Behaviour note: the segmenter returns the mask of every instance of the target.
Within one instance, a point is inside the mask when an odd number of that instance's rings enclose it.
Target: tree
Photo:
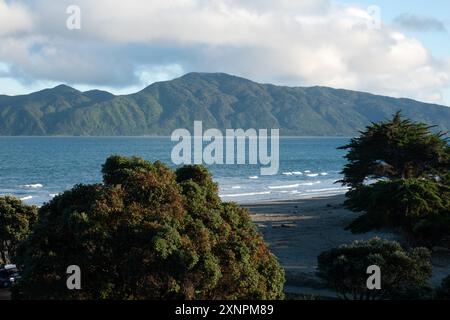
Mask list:
[[[407,251],[402,248],[398,243],[376,238],[366,241],[358,241],[322,253],[318,258],[318,274],[328,286],[336,291],[339,297],[344,299],[365,300],[398,299],[414,299],[423,297],[429,290],[427,283],[432,271],[430,251],[424,248],[417,248]],[[368,290],[367,285],[368,276],[367,272],[368,266],[378,266],[381,271],[381,290]]]
[[[234,204],[222,203],[218,195],[217,186],[206,169],[200,166],[185,167],[174,172],[160,162],[151,163],[142,159],[114,156],[107,159],[102,169],[104,180],[102,184],[77,186],[54,199],[40,209],[38,224],[29,238],[20,259],[23,270],[23,280],[14,289],[14,298],[60,299],[279,299],[283,297],[284,273],[276,259],[269,251],[250,219],[247,211]],[[79,265],[82,273],[82,290],[69,291],[66,287],[66,268],[70,265]]]
[[[5,197],[0,197],[0,262],[4,264],[11,263],[14,259],[18,245],[27,237],[30,232],[33,225],[36,221],[37,215],[37,207],[25,205],[21,200],[8,196]]]
[[[388,227],[393,228],[401,227],[405,231],[412,233],[417,225],[425,219],[431,219],[447,217],[450,206],[450,187],[429,180],[409,179],[399,179],[390,181],[380,181],[376,183],[354,189],[348,192],[347,197],[348,199],[345,203],[348,208],[356,212],[363,212],[365,213],[349,225],[349,229],[356,233],[369,231],[375,229],[380,229]]]
[[[374,123],[363,131],[359,137],[353,138],[349,144],[339,149],[349,150],[346,156],[348,163],[343,170],[344,178],[341,182],[345,185],[356,188],[365,184],[368,180],[379,179],[386,179],[390,180],[418,178],[429,179],[442,179],[444,175],[447,175],[450,167],[450,148],[444,133],[432,133],[430,127],[422,123],[414,123],[401,117],[401,113],[397,112],[391,121]]]
[[[410,241],[431,246],[450,234],[450,185],[449,181],[450,157],[450,148],[443,134],[432,133],[425,124],[415,123],[402,119],[398,112],[391,121],[371,124],[358,138],[353,139],[349,145],[341,148],[350,150],[346,156],[349,162],[343,170],[344,178],[341,182],[350,187],[345,206],[353,211],[364,213],[357,220],[350,224],[349,229],[356,233],[385,228],[400,228],[405,231]],[[439,232],[433,233],[430,227],[437,227]],[[448,224],[439,226],[436,222]]]

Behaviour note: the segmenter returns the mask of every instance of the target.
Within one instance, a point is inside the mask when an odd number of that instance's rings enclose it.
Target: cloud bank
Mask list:
[[[281,0],[276,1],[226,0],[127,0],[86,0],[53,2],[51,6],[44,0],[27,0],[21,5],[0,0],[0,62],[8,64],[9,76],[24,82],[51,81],[82,85],[117,87],[142,86],[150,81],[175,77],[189,71],[214,72],[225,72],[250,78],[262,82],[299,86],[319,85],[367,91],[388,95],[409,97],[425,101],[443,103],[443,93],[450,85],[450,59],[435,59],[419,40],[405,36],[398,26],[381,24],[380,28],[371,28],[374,17],[363,7],[338,5],[328,0]],[[81,8],[81,30],[66,29],[67,7],[74,4]],[[429,21],[419,21],[422,28],[437,28]]]

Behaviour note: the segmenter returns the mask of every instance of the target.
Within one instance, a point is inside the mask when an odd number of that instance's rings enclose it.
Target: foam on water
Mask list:
[[[43,185],[38,183],[36,184],[27,184],[22,186],[20,186],[24,188],[35,189],[43,188]]]
[[[323,183],[321,181],[317,181],[315,182],[311,182],[301,183],[300,186],[311,186]]]
[[[288,189],[295,188],[299,187],[300,184],[295,184],[293,185],[274,186],[270,186],[267,188],[272,189]]]
[[[312,174],[306,174],[307,177],[316,177],[320,175],[318,174],[314,174],[310,173]]]

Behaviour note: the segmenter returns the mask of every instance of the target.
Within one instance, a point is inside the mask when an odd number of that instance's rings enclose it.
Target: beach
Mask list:
[[[285,292],[296,294],[318,295],[332,298],[336,295],[331,291],[326,289],[316,274],[317,256],[322,252],[344,244],[348,244],[356,240],[366,240],[377,236],[385,239],[398,241],[405,244],[400,234],[389,231],[381,231],[355,235],[344,228],[359,215],[344,208],[343,203],[345,199],[344,195],[326,197],[310,198],[286,201],[266,202],[242,205],[250,211],[252,219],[262,234],[271,251],[279,260],[285,270],[286,276]],[[445,250],[434,250],[433,255],[433,276],[430,282],[434,286],[439,285],[442,279],[450,273],[450,252]]]

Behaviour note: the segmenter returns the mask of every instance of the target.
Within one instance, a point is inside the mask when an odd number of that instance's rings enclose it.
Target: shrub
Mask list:
[[[439,300],[450,300],[450,275],[443,280],[441,285],[437,290],[436,294],[436,298]]]
[[[413,299],[420,298],[430,292],[427,281],[431,276],[432,269],[431,262],[431,254],[429,250],[424,248],[418,248],[406,251],[396,242],[375,238],[367,241],[357,241],[349,245],[345,245],[322,253],[318,258],[318,274],[330,288],[335,290],[340,298],[359,300],[396,299]],[[373,264],[381,268],[381,290],[368,290],[367,285],[367,280],[369,276],[366,269]]]
[[[401,228],[413,241],[429,246],[434,245],[447,235],[450,235],[450,187],[433,181],[414,179],[400,179],[389,181],[381,181],[370,185],[358,187],[348,192],[347,199],[345,203],[346,207],[356,212],[364,212],[361,216],[349,225],[348,229],[355,233],[365,232],[376,229],[391,228]]]
[[[22,283],[14,289],[14,298],[61,299],[279,299],[283,297],[284,273],[276,259],[269,251],[250,219],[247,211],[234,204],[221,203],[216,186],[207,170],[199,166],[185,167],[174,172],[160,162],[151,163],[138,158],[127,158],[115,156],[108,158],[103,168],[104,183],[95,185],[79,185],[57,197],[39,210],[39,222],[27,242],[20,261],[24,271]],[[82,273],[82,290],[69,291],[66,287],[66,268],[70,265],[79,265]]]

